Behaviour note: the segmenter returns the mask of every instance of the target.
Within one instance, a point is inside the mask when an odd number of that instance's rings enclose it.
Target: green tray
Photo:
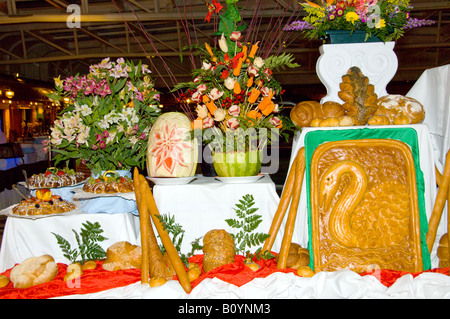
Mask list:
[[[362,128],[364,129],[320,130],[308,132],[305,136],[305,151],[307,199],[308,225],[309,237],[308,248],[310,252],[310,267],[313,269],[312,228],[311,221],[310,181],[311,175],[311,159],[314,151],[321,143],[344,140],[375,139],[395,139],[403,142],[409,145],[414,159],[418,199],[420,226],[421,249],[422,253],[423,269],[427,270],[431,268],[431,261],[430,254],[427,247],[426,240],[426,234],[428,230],[428,222],[425,209],[425,199],[424,194],[425,186],[423,173],[420,167],[420,162],[417,132],[412,128],[386,128],[376,129]]]

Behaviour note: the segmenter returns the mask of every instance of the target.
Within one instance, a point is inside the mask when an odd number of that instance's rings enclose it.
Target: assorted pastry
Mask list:
[[[68,186],[72,186],[80,183],[86,180],[87,176],[82,172],[77,172],[73,169],[65,168],[61,169],[52,167],[46,169],[45,173],[34,174],[28,179],[28,183],[30,187],[37,188],[55,188]]]
[[[18,204],[12,208],[12,212],[16,215],[27,216],[42,215],[59,214],[71,211],[75,209],[76,205],[68,201],[64,200],[58,195],[53,195],[49,189],[38,189],[36,192],[36,196],[31,196],[23,200]]]
[[[120,176],[114,171],[105,171],[104,174],[95,178],[91,176],[87,180],[82,189],[86,192],[98,194],[106,193],[104,194],[119,193],[126,193],[134,191],[134,187],[133,180],[128,177]]]

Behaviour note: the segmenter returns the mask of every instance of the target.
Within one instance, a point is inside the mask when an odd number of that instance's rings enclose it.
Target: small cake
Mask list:
[[[12,210],[14,214],[24,216],[42,215],[57,214],[68,212],[76,208],[75,204],[62,199],[59,195],[53,195],[51,191],[47,189],[41,189],[36,192],[36,197],[30,197],[21,201],[18,205],[14,206]]]
[[[66,168],[60,169],[52,167],[47,169],[45,173],[33,174],[28,180],[29,186],[37,188],[55,188],[75,185],[85,180],[87,176],[81,172],[76,172],[72,169]]]
[[[108,194],[113,193],[126,193],[134,191],[134,184],[132,178],[120,176],[113,171],[106,171],[103,175],[96,178],[90,177],[87,181],[83,186],[83,190],[86,192],[99,194],[104,193]]]

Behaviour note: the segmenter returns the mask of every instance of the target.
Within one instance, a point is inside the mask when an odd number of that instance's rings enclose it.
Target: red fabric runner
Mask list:
[[[14,288],[12,283],[5,287],[0,289],[0,299],[40,299],[77,294],[82,294],[93,293],[110,289],[129,285],[140,281],[140,269],[132,269],[116,271],[106,271],[101,266],[102,262],[97,260],[97,268],[93,270],[85,270],[79,280],[67,283],[63,280],[66,273],[67,265],[63,264],[58,264],[59,270],[57,276],[50,282],[34,286],[29,288],[19,289]],[[205,278],[217,278],[239,287],[249,282],[255,278],[264,278],[276,272],[291,273],[296,274],[296,270],[291,268],[285,269],[277,269],[275,259],[254,261],[262,267],[258,271],[253,271],[245,265],[243,256],[236,256],[234,263],[222,266],[205,273],[191,283],[193,289]],[[397,279],[406,274],[410,274],[415,277],[422,273],[411,273],[389,270],[375,270],[361,274],[362,276],[371,275],[375,276],[381,283],[388,287],[392,285]],[[197,263],[201,267],[203,259],[203,255],[197,255],[190,258],[190,262]],[[435,269],[428,271],[449,275],[449,268]],[[9,276],[11,269],[1,274]],[[175,275],[173,279],[177,279]]]

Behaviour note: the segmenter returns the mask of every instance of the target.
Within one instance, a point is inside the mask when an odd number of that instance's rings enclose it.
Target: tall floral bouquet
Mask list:
[[[51,128],[51,134],[48,144],[52,151],[56,153],[55,164],[65,160],[74,159],[85,164],[96,173],[105,170],[128,169],[135,166],[143,168],[145,161],[148,133],[153,122],[160,115],[159,100],[159,92],[155,91],[148,66],[140,62],[136,64],[119,57],[115,62],[106,57],[101,63],[90,66],[89,74],[72,76],[62,80],[59,76],[55,81],[55,91],[49,95],[50,99],[58,101],[64,98],[68,98],[70,102],[61,112]]]
[[[398,40],[403,34],[406,29],[428,25],[435,23],[433,20],[420,20],[409,17],[412,7],[409,0],[318,0],[319,4],[306,0],[306,3],[301,4],[304,8],[306,15],[302,20],[294,21],[284,29],[290,31],[302,31],[304,35],[311,39],[325,39],[327,31],[332,30],[361,31],[365,31],[365,41],[372,37],[377,37],[384,42]]]
[[[202,62],[201,67],[193,71],[193,81],[176,85],[172,91],[182,90],[180,103],[191,102],[196,104],[196,118],[194,122],[194,128],[213,131],[214,137],[223,136],[219,143],[215,143],[215,147],[222,148],[227,142],[242,147],[248,144],[248,136],[235,133],[245,131],[250,128],[257,130],[263,128],[276,130],[279,134],[289,127],[288,118],[280,114],[281,107],[274,99],[285,92],[280,83],[274,78],[273,73],[281,69],[298,67],[291,54],[269,55],[270,52],[259,52],[260,42],[251,44],[242,42],[243,32],[247,27],[241,18],[237,4],[238,0],[225,0],[227,7],[225,13],[219,16],[220,21],[215,35],[219,36],[218,43],[218,48],[207,44],[190,46],[184,49],[194,50],[200,57]],[[208,14],[205,20],[209,22],[213,15],[224,11],[219,1],[213,0],[208,5]]]

